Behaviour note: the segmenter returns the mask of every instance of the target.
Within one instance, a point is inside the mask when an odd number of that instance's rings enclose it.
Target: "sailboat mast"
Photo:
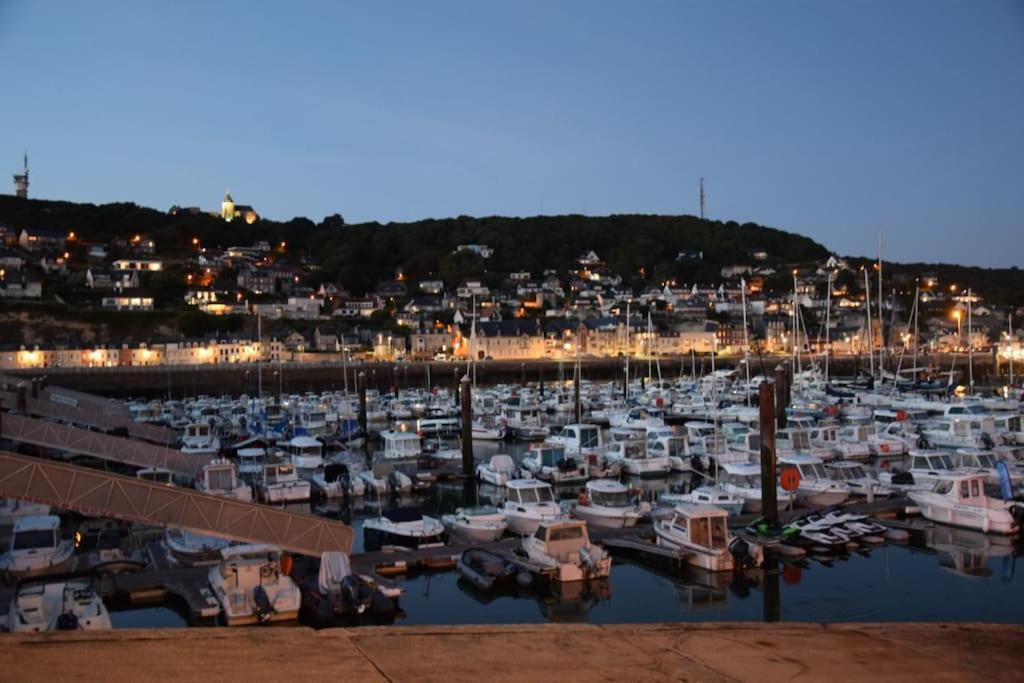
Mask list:
[[[1012,388],[1014,377],[1014,364],[1013,366],[1015,350],[1013,343],[1013,335],[1012,312],[1010,312],[1008,316],[1008,333],[1009,337],[1008,341],[1009,347],[1009,384]]]
[[[973,346],[972,323],[972,290],[969,288],[967,292],[968,304],[968,345],[969,367],[969,384],[968,388],[969,392],[973,394],[974,383],[973,372]]]
[[[830,353],[831,348],[830,335],[830,318],[832,279],[835,271],[829,271],[827,281],[826,314],[825,333],[826,337],[825,350],[825,381],[827,385],[829,381]]]
[[[258,311],[257,321],[258,331],[258,343],[257,347],[258,351],[257,363],[258,375],[258,396],[262,399],[263,395],[262,384],[262,372],[263,350],[262,338],[261,315]]]
[[[744,339],[744,361],[746,378],[745,395],[747,408],[751,406],[750,391],[750,375],[749,352],[749,342],[747,314],[746,294],[745,296],[746,286],[745,279],[741,278],[741,292],[742,312]]]
[[[866,342],[870,364],[870,371],[871,377],[874,377],[874,356],[873,339],[871,317],[870,290],[870,282],[867,268],[864,268],[865,293],[866,299],[865,305],[867,330],[866,331]]]
[[[882,259],[883,237],[883,232],[879,230],[878,247],[878,299],[877,303],[878,317],[878,327],[880,335],[879,355],[878,370],[880,379],[882,374],[884,365],[885,343],[885,331],[883,319]]]
[[[917,369],[917,358],[918,342],[917,338],[918,324],[918,302],[920,297],[919,292],[919,286],[915,286],[915,297],[911,315],[913,326],[913,358],[912,367],[914,368],[915,378],[916,380]]]

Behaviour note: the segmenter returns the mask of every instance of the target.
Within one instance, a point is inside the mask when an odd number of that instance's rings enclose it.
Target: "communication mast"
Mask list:
[[[700,202],[700,218],[703,220],[705,217],[705,200],[706,198],[704,188],[704,179],[702,176],[700,179],[699,204]]]
[[[27,152],[26,152],[23,159],[23,172],[20,174],[14,174],[13,177],[16,197],[24,199],[27,199],[28,195],[29,181],[29,173]]]

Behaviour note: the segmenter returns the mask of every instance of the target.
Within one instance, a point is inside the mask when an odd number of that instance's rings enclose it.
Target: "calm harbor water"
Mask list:
[[[564,622],[761,621],[766,619],[766,603],[776,601],[780,621],[829,622],[878,621],[971,621],[1019,623],[1024,620],[1024,576],[1018,576],[1017,561],[1024,561],[1024,541],[935,525],[927,531],[914,531],[908,544],[890,543],[870,550],[781,564],[777,576],[768,579],[762,569],[726,574],[710,574],[691,569],[671,571],[616,559],[609,581],[594,585],[570,585],[556,595],[527,590],[498,595],[477,592],[453,571],[408,576],[399,580],[405,591],[399,603],[404,613],[398,624],[478,624]],[[114,613],[113,620],[116,628],[185,627],[186,617],[165,606]],[[362,521],[379,513],[374,501],[358,501],[354,506],[303,504],[288,509],[340,517],[356,529],[355,553],[363,549]],[[439,484],[426,496],[397,499],[390,504],[419,507],[427,514],[441,515],[464,503],[461,483]],[[478,459],[500,451],[518,454],[523,447],[484,443],[478,445]],[[686,486],[688,479],[678,476],[668,481],[643,481],[644,489]],[[496,502],[500,492],[488,486],[477,487],[476,503]]]

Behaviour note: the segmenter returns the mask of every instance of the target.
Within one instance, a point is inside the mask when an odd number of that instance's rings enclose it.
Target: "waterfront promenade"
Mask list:
[[[606,625],[568,624],[429,627],[379,627],[314,631],[304,628],[233,628],[57,633],[30,636],[6,635],[0,638],[0,672],[11,681],[245,681],[320,680],[343,681],[474,681],[536,680],[555,681],[873,681],[1019,681],[1024,649],[1024,626],[969,624],[703,624]]]

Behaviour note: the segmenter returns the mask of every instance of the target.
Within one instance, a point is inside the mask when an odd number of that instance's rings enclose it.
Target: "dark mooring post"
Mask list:
[[[760,447],[762,512],[771,527],[778,526],[778,515],[776,474],[775,407],[775,393],[778,387],[763,381],[759,387]],[[778,559],[774,548],[766,547],[764,551],[764,586],[763,617],[766,622],[776,622],[780,620],[781,606],[778,565]]]
[[[361,371],[358,376],[359,409],[358,410],[358,423],[364,435],[368,435],[367,422],[366,386],[366,376],[364,371]]]
[[[762,382],[759,387],[760,449],[762,502],[762,513],[773,526],[778,521],[776,471],[775,416],[775,403],[774,388],[770,382]]]
[[[462,378],[460,387],[461,399],[461,415],[462,419],[461,430],[461,438],[463,473],[465,477],[472,477],[474,473],[473,451],[471,383],[468,373]]]
[[[577,424],[582,423],[581,386],[580,388],[581,376],[581,369],[578,365],[574,374],[574,408],[575,420]]]
[[[544,378],[543,365],[539,365],[538,369],[539,379],[539,391],[540,399],[543,400],[545,395]]]
[[[453,369],[454,386],[455,402],[456,406],[460,406],[460,392],[461,394],[459,379],[459,372],[457,367]],[[467,374],[468,372],[468,365],[467,367]]]
[[[628,400],[628,386],[629,376],[628,363],[628,359],[625,359],[623,367],[623,379],[622,383],[623,391],[623,401]]]
[[[789,402],[788,375],[785,367],[780,364],[775,369],[774,396],[774,415],[777,427],[783,430],[786,426],[786,408]],[[764,440],[764,435],[762,431],[762,444]],[[762,383],[763,388],[766,383]]]

